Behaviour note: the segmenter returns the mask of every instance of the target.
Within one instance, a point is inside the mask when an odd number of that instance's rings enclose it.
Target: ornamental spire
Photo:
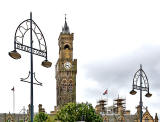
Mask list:
[[[155,118],[155,122],[158,122],[158,116],[156,112]]]
[[[65,16],[65,23],[63,28],[62,26],[62,33],[65,34],[70,34],[69,28],[67,24],[66,17],[66,13]]]

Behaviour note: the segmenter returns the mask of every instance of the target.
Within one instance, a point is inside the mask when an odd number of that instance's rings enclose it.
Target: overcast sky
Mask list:
[[[37,23],[44,35],[48,48],[48,58],[53,64],[51,69],[42,68],[41,63],[44,59],[42,57],[34,56],[34,72],[36,72],[36,78],[43,83],[43,86],[34,86],[34,100],[35,112],[38,112],[38,104],[43,104],[43,106],[47,112],[53,111],[56,104],[56,90],[55,67],[58,57],[58,38],[64,23],[64,14],[67,13],[67,21],[70,28],[70,31],[74,33],[74,57],[77,61],[78,68],[77,71],[77,102],[90,102],[95,106],[97,101],[101,98],[107,98],[101,95],[108,88],[108,104],[112,105],[114,99],[120,96],[126,98],[126,106],[133,115],[136,111],[135,107],[139,104],[139,91],[136,96],[131,96],[129,93],[132,87],[132,82],[134,74],[139,68],[140,63],[143,65],[143,69],[146,73],[149,80],[150,88],[150,92],[154,95],[150,98],[146,98],[143,94],[143,105],[148,108],[154,118],[156,112],[160,115],[160,52],[160,0],[76,0],[28,0],[6,0],[0,2],[0,10],[1,20],[0,24],[1,42],[1,46],[0,50],[1,54],[1,59],[0,64],[1,70],[1,74],[0,97],[1,95],[0,110],[1,113],[8,112],[13,112],[12,93],[11,88],[15,85],[15,90],[16,106],[15,110],[18,114],[24,105],[27,109],[27,106],[30,102],[30,85],[26,83],[20,82],[20,78],[24,78],[27,77],[30,67],[30,54],[20,51],[22,58],[19,60],[13,60],[8,55],[9,51],[13,50],[14,34],[17,27],[22,21],[29,18],[30,11],[33,11],[33,20]],[[27,37],[25,41],[29,41]]]

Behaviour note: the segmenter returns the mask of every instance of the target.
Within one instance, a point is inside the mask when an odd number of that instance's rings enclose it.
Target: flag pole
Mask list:
[[[13,113],[15,113],[15,91],[13,89]]]
[[[108,104],[108,87],[107,89],[107,106]]]
[[[15,113],[15,94],[14,90],[15,92],[14,85],[12,89],[11,89],[13,92],[13,113]]]

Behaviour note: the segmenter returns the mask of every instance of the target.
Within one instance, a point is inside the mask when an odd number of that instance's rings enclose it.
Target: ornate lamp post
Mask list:
[[[146,91],[148,93],[144,96],[149,97],[150,97],[153,95],[149,93],[149,86],[148,79],[145,73],[142,68],[142,65],[140,65],[140,69],[134,74],[133,82],[132,89],[130,92],[131,95],[135,95],[137,92],[136,93],[135,89],[140,90],[140,122],[142,122],[142,108],[143,104],[142,99],[142,91]],[[140,81],[140,82],[138,85],[138,81]]]
[[[47,67],[47,68],[51,67],[52,63],[47,60],[47,48],[45,39],[40,29],[36,23],[32,20],[32,11],[30,14],[30,19],[25,20],[21,23],[19,25],[16,30],[14,38],[14,50],[10,52],[9,51],[9,56],[10,56],[14,59],[20,59],[21,57],[21,55],[15,50],[17,49],[30,53],[30,70],[31,80],[30,78],[31,88],[30,86],[31,90],[30,95],[31,96],[30,100],[31,108],[31,122],[33,122],[33,90],[33,74],[34,76],[33,69],[33,54],[40,56],[45,58],[46,59],[42,62],[42,66]],[[25,35],[29,30],[30,32],[30,46],[24,44],[24,39]],[[39,45],[39,49],[33,48],[33,39],[32,32],[34,33]]]

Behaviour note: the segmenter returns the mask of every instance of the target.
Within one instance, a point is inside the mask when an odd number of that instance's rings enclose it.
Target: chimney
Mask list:
[[[126,110],[125,113],[126,115],[130,115],[130,110]]]

